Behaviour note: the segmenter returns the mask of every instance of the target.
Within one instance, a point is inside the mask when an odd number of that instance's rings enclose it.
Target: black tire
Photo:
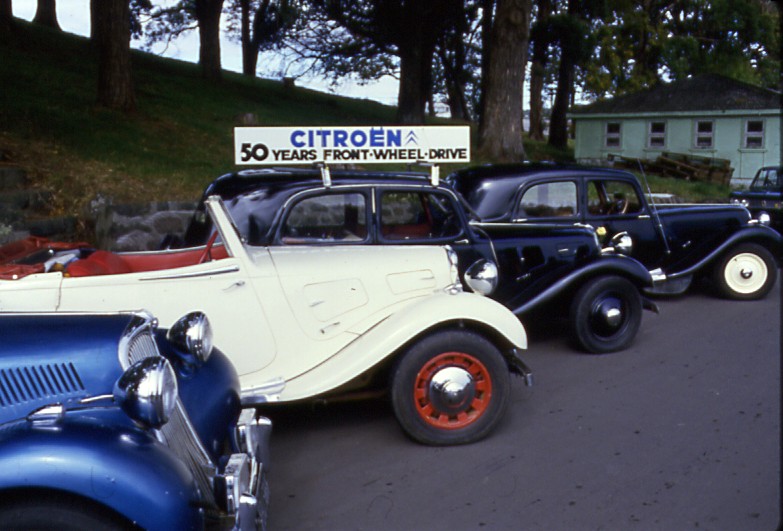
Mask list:
[[[421,443],[431,445],[451,445],[472,443],[487,436],[501,419],[508,405],[510,390],[509,368],[503,356],[493,344],[476,333],[460,330],[436,332],[415,343],[396,363],[391,375],[391,400],[396,417],[408,436]],[[444,389],[438,392],[435,386],[451,385],[449,397]]]
[[[77,497],[65,495],[59,493],[35,492],[33,495],[6,500],[0,507],[0,526],[4,529],[25,530],[92,531],[110,531],[139,529],[110,510],[102,506],[87,502]]]
[[[720,259],[713,270],[713,280],[721,295],[727,298],[737,300],[756,300],[765,297],[773,287],[777,278],[777,266],[773,256],[769,250],[760,245],[752,243],[746,243],[735,246]]]
[[[588,352],[597,354],[613,352],[625,349],[632,343],[640,327],[642,312],[642,300],[638,288],[627,279],[617,276],[603,276],[591,280],[579,289],[571,304],[569,323],[574,341],[581,348]]]

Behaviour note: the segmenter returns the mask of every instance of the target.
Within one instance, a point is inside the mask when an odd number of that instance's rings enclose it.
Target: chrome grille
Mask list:
[[[68,363],[20,367],[0,371],[0,406],[2,407],[34,401],[47,397],[56,397],[61,400],[64,396],[75,395],[84,390],[84,386],[73,364]]]
[[[205,450],[190,422],[186,412],[178,397],[176,406],[169,421],[160,429],[156,431],[157,438],[171,449],[188,467],[194,475],[203,499],[210,507],[216,507],[213,485],[213,479],[216,473],[216,467]],[[161,356],[151,332],[149,319],[141,323],[137,320],[129,326],[120,348],[120,360],[125,368],[145,358]]]

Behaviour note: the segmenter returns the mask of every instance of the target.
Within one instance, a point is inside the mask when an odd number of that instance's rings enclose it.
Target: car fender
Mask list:
[[[653,286],[652,276],[649,271],[639,262],[633,258],[619,254],[604,254],[570,272],[561,276],[553,283],[522,304],[512,306],[513,313],[519,316],[531,311],[535,310],[583,284],[590,279],[598,276],[612,274],[628,279],[640,289]]]
[[[513,349],[527,349],[527,336],[523,325],[507,308],[495,301],[476,294],[459,291],[453,293],[439,292],[430,297],[409,303],[361,335],[322,364],[304,373],[286,381],[286,386],[280,400],[295,400],[316,396],[332,390],[346,383],[400,352],[402,348],[418,337],[443,326],[462,325],[480,330],[506,354]]]
[[[197,505],[199,497],[195,481],[187,467],[168,448],[156,441],[152,435],[132,427],[106,423],[93,417],[73,421],[69,419],[51,425],[35,426],[24,420],[15,427],[0,429],[0,470],[5,471],[0,476],[0,496],[6,498],[16,491],[22,492],[55,490],[72,494],[105,506],[145,529],[187,529],[203,527],[203,520]],[[98,412],[97,417],[107,416]]]
[[[732,234],[709,253],[693,264],[681,270],[665,272],[668,280],[696,273],[705,267],[709,267],[725,252],[736,245],[743,243],[757,243],[767,248],[772,254],[778,266],[781,266],[781,252],[783,245],[783,238],[780,233],[765,225],[757,224],[744,227]]]

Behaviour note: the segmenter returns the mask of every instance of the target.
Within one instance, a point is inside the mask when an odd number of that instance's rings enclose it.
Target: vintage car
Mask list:
[[[204,198],[215,195],[223,197],[244,241],[284,253],[303,245],[316,245],[323,249],[335,245],[373,246],[382,248],[447,245],[458,255],[460,280],[471,290],[499,301],[527,324],[538,322],[551,326],[554,318],[565,315],[577,347],[592,353],[620,351],[630,345],[639,330],[643,308],[655,308],[639,294],[639,288],[651,285],[651,276],[641,264],[627,257],[602,255],[595,232],[588,227],[545,225],[525,226],[485,224],[466,207],[464,202],[454,190],[426,174],[405,172],[368,172],[352,170],[329,171],[327,176],[312,168],[269,168],[261,170],[246,170],[221,176],[205,189]],[[214,229],[203,211],[197,211],[180,245],[191,246],[205,242]]]
[[[751,213],[753,217],[761,222],[768,222],[770,226],[779,232],[783,232],[783,166],[767,166],[759,169],[753,179],[748,189],[744,190],[737,190],[730,193],[730,202],[745,206]]]
[[[251,409],[241,409],[237,374],[228,359],[211,345],[209,320],[195,311],[176,321],[169,330],[160,329],[151,314],[142,311],[93,314],[0,313],[0,471],[0,525],[5,529],[145,529],[156,530],[216,528],[231,529],[265,529],[268,501],[267,473],[271,422]]]
[[[208,314],[215,327],[215,343],[232,360],[240,376],[243,403],[251,405],[271,398],[287,402],[390,387],[394,411],[407,434],[419,441],[431,444],[469,443],[487,435],[500,419],[509,401],[511,371],[530,376],[519,354],[527,345],[526,331],[517,318],[496,302],[461,290],[454,254],[441,246],[357,246],[348,236],[340,242],[323,233],[316,238],[336,245],[316,245],[302,233],[308,220],[296,221],[297,234],[282,235],[293,243],[285,246],[264,246],[255,241],[243,242],[220,198],[212,197],[204,203],[216,229],[205,246],[190,249],[131,253],[84,250],[76,259],[64,263],[54,256],[47,272],[40,263],[29,266],[37,269],[0,278],[0,310],[95,311],[144,305],[167,327],[185,311],[196,308]],[[327,228],[347,230],[349,225]]]
[[[562,226],[587,225],[594,226],[608,249],[634,257],[649,269],[655,282],[652,293],[678,294],[687,290],[694,276],[710,277],[722,295],[734,299],[759,299],[769,293],[776,281],[782,238],[776,231],[752,219],[747,209],[740,205],[716,204],[675,204],[657,205],[648,202],[637,178],[631,173],[612,169],[554,165],[544,163],[477,166],[460,170],[446,177],[483,219],[496,224],[555,223]]]

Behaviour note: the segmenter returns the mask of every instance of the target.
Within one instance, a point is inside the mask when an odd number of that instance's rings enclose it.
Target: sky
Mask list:
[[[397,105],[398,81],[388,76],[378,82],[362,86],[354,82],[346,81],[335,87],[331,87],[328,81],[322,78],[299,78],[296,84],[307,88],[355,98],[366,98],[390,105]],[[89,0],[57,0],[57,16],[61,29],[67,32],[87,37],[90,31],[89,12]],[[197,29],[180,38],[165,49],[161,46],[153,48],[153,52],[168,57],[194,63],[198,61],[199,40]],[[241,72],[242,68],[241,47],[239,43],[230,41],[222,34],[221,39],[221,57],[222,67],[226,70]],[[37,0],[13,0],[12,4],[14,16],[31,21],[37,9]],[[281,58],[280,54],[266,53],[259,58],[260,69],[280,70]],[[134,41],[130,44],[134,48],[141,48],[143,42]]]

